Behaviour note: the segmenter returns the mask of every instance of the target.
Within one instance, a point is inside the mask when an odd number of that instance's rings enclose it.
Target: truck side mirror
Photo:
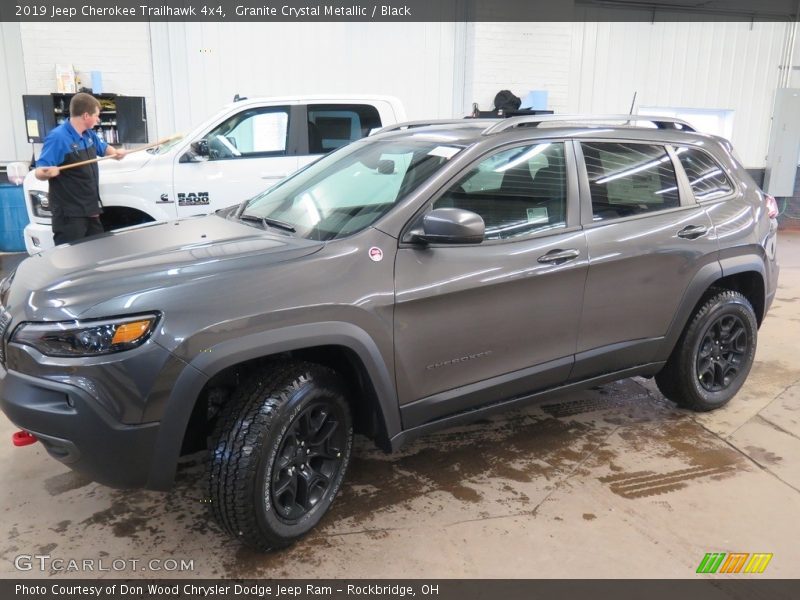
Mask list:
[[[210,154],[209,151],[208,141],[205,139],[201,139],[190,143],[190,149],[180,157],[179,162],[203,162],[208,160]]]

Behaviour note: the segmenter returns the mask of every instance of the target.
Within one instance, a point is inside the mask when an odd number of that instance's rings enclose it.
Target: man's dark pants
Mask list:
[[[52,228],[54,236],[54,244],[58,245],[75,242],[91,236],[98,235],[104,232],[102,224],[99,217],[67,217],[54,215],[52,218]]]

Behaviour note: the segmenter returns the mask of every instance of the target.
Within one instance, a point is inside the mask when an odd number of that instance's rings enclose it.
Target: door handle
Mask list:
[[[580,251],[577,249],[569,249],[565,250],[555,249],[541,256],[536,260],[540,263],[551,264],[558,264],[572,260],[576,258],[580,255]]]
[[[702,236],[706,235],[708,231],[707,227],[703,226],[687,226],[678,232],[677,236],[686,239],[695,239]]]
[[[289,172],[276,174],[268,174],[259,176],[263,179],[283,179],[295,171],[293,171]]]

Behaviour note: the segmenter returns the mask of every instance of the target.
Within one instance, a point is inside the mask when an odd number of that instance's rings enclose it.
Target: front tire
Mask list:
[[[212,513],[221,526],[248,546],[264,551],[286,547],[315,527],[331,505],[342,483],[352,450],[353,426],[344,385],[335,372],[322,366],[306,363],[283,363],[253,377],[238,389],[222,412],[214,437],[209,464],[208,481]]]
[[[711,295],[697,311],[679,339],[664,368],[655,377],[659,390],[668,398],[682,407],[701,412],[709,411],[724,406],[739,390],[749,374],[754,359],[757,341],[757,323],[755,313],[749,301],[739,292],[724,290]]]

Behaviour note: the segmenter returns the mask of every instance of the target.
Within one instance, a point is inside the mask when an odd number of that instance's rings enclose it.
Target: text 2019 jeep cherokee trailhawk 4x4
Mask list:
[[[109,486],[163,489],[171,486],[179,455],[209,444],[208,485],[212,511],[224,529],[257,549],[284,547],[314,527],[332,503],[346,472],[355,428],[390,451],[418,434],[563,390],[637,375],[654,376],[662,392],[679,405],[701,411],[723,406],[742,386],[753,361],[758,329],[776,290],[776,207],[734,158],[729,144],[672,119],[646,119],[650,127],[622,125],[645,117],[589,119],[524,116],[492,121],[468,120],[396,126],[333,152],[255,198],[212,215],[133,228],[32,256],[2,283],[2,382],[0,405],[11,421],[40,440],[55,458]]]

